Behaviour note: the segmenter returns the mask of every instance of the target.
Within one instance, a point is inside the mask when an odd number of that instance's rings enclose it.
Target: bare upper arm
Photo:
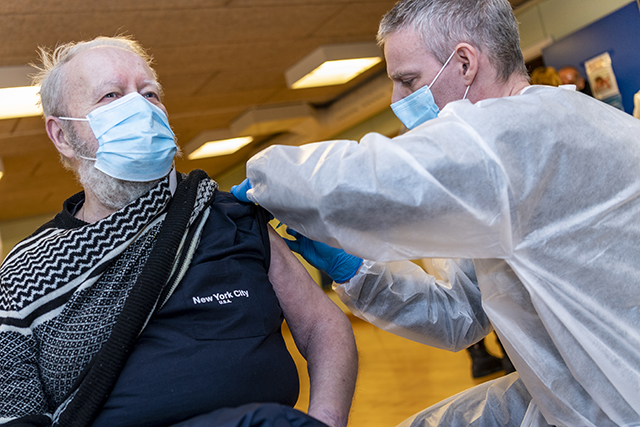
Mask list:
[[[284,313],[285,317],[300,350],[304,354],[304,348],[318,321],[344,316],[342,312],[328,297],[324,292],[313,280],[305,268],[289,249],[281,236],[269,226],[269,231],[271,250],[271,262],[269,272],[269,277]]]

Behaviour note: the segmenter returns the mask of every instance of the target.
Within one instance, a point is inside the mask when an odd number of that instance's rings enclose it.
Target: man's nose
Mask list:
[[[391,103],[394,103],[400,100],[406,96],[407,95],[402,95],[400,90],[394,85],[392,93],[392,96]]]

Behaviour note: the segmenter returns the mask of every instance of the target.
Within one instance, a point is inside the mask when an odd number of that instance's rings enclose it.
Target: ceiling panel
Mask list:
[[[0,120],[0,136],[4,134],[10,134],[13,130],[17,124],[20,119],[9,119],[5,120]]]
[[[107,1],[97,0],[21,0],[19,1],[10,1],[0,2],[0,13],[4,15],[10,14],[41,13],[82,12],[126,11],[135,10],[182,9],[191,9],[225,7],[229,2],[229,0],[139,0],[132,1],[130,0],[111,0]]]
[[[204,85],[200,89],[197,93],[194,93],[195,96],[217,96],[222,94],[263,89],[267,89],[278,90],[286,85],[284,74],[280,68],[274,69],[261,68],[259,72],[246,68],[236,70],[224,70],[217,73]]]
[[[6,168],[8,168],[11,162],[8,158],[21,155],[34,154],[44,149],[49,149],[54,147],[44,131],[44,125],[42,131],[34,131],[18,132],[8,135],[0,135],[0,157],[2,157]],[[1,182],[8,176],[3,176]],[[2,206],[1,199],[0,193],[0,206]]]
[[[343,37],[349,35],[374,35],[374,41],[377,32],[380,20],[390,8],[389,2],[373,2],[367,4],[367,8],[363,8],[361,4],[351,4],[347,6],[323,25],[319,30],[314,33],[315,36],[334,36]]]
[[[165,99],[164,103],[170,113],[184,113],[188,112],[195,113],[202,110],[207,111],[218,108],[226,109],[233,107],[239,107],[262,103],[266,99],[274,93],[274,89],[268,88],[259,90],[236,92],[229,94],[221,94],[201,96],[175,96],[170,99]]]
[[[12,133],[18,133],[28,131],[38,131],[44,133],[45,131],[43,118],[39,117],[28,117],[26,118],[15,119],[15,123],[12,129]]]

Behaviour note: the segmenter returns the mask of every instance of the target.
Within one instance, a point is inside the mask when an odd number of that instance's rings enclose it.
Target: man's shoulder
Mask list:
[[[236,216],[254,216],[261,215],[264,209],[252,202],[244,202],[239,200],[229,192],[218,190],[213,202],[213,206],[228,213],[229,215]]]
[[[457,120],[469,123],[482,129],[486,128],[486,124],[503,128],[509,128],[509,132],[522,131],[529,134],[531,127],[542,131],[545,127],[569,123],[576,123],[581,117],[592,124],[591,115],[612,114],[624,117],[625,113],[610,106],[603,102],[567,87],[559,87],[535,85],[526,88],[520,94],[504,97],[481,100],[474,104],[453,102],[452,117]]]
[[[243,202],[239,200],[232,194],[227,191],[224,191],[219,189],[216,191],[216,195],[213,201],[214,205],[224,206],[230,209],[235,209],[235,210],[251,212],[256,210],[259,206],[252,202]]]

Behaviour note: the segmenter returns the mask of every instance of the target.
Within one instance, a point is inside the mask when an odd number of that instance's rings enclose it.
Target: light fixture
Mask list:
[[[200,159],[210,157],[227,155],[234,153],[240,149],[253,141],[252,137],[248,136],[246,137],[239,137],[222,140],[206,142],[187,157],[191,160]]]
[[[4,174],[4,165],[2,160],[0,157],[0,178],[1,180]]]
[[[216,129],[202,132],[184,146],[184,150],[189,160],[232,154],[253,141],[253,136],[278,134],[287,132],[309,119],[315,117],[315,112],[312,106],[305,103],[294,103],[290,104],[276,105],[250,108],[234,120],[227,129]]]
[[[373,42],[365,43],[341,44],[320,46],[284,73],[288,87],[294,89],[343,84],[382,61],[382,55],[379,47]]]
[[[0,88],[0,119],[7,119],[24,117],[37,116],[42,114],[42,108],[38,105],[39,95],[38,97],[39,86],[26,86],[22,87]]]
[[[28,86],[29,82],[29,73],[35,72],[31,66],[13,66],[11,67],[0,67],[0,119],[6,119],[24,117],[37,116],[42,113],[42,109],[38,104],[39,98],[38,94],[39,90],[39,86]]]
[[[253,141],[252,136],[233,136],[229,130],[209,130],[201,133],[184,146],[184,150],[189,160],[195,160],[210,157],[227,155],[232,154],[239,150]]]
[[[288,131],[304,121],[315,115],[314,109],[309,104],[303,103],[294,103],[296,104],[274,105],[251,108],[231,122],[230,127],[230,131],[235,135],[266,135],[279,133]]]

